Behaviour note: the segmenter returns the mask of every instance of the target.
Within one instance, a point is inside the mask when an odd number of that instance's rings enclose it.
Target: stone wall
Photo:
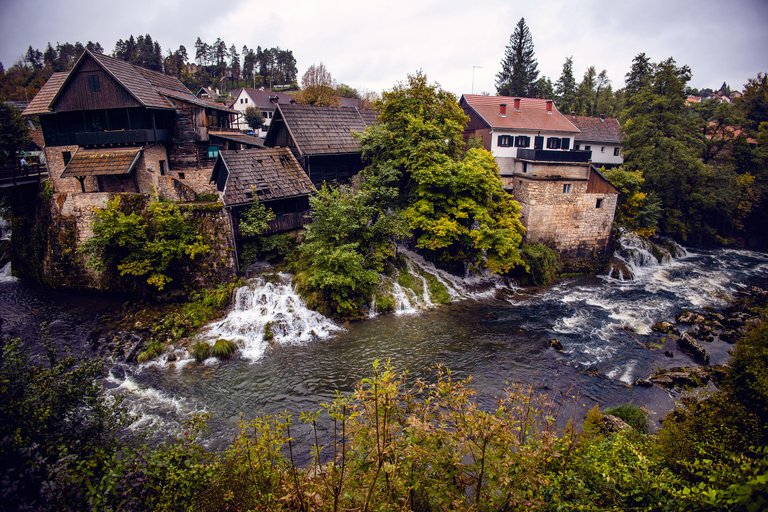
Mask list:
[[[543,242],[553,245],[565,260],[597,261],[603,258],[609,243],[612,223],[618,198],[617,194],[595,193],[587,193],[587,181],[538,180],[524,178],[517,176],[506,183],[512,188],[515,199],[522,205],[522,220],[527,230],[526,241]],[[566,183],[570,185],[570,192],[564,193],[563,187]]]
[[[73,156],[77,151],[80,146],[74,145],[68,146],[49,146],[45,148],[45,152],[50,181],[53,187],[54,191],[65,193],[76,193],[81,192],[81,187],[79,181],[74,178],[60,178],[60,177],[66,166],[64,162],[63,152],[68,152]],[[95,187],[96,183],[95,178],[88,178],[85,184]]]
[[[93,234],[93,227],[97,209],[104,208],[115,193],[70,193],[54,193],[50,201],[50,217],[44,261],[42,281],[55,288],[70,288],[125,292],[130,291],[120,279],[89,268],[84,254],[78,250]],[[177,273],[183,276],[187,285],[198,287],[208,287],[232,278],[237,273],[237,265],[229,220],[221,205],[216,203],[182,204],[191,215],[191,222],[197,227],[212,250],[206,256],[196,260]],[[143,195],[145,202],[152,199],[147,195]]]

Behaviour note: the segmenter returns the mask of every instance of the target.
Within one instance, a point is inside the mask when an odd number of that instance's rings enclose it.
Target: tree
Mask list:
[[[594,92],[596,84],[596,78],[597,74],[594,66],[589,66],[585,73],[583,78],[578,87],[575,102],[575,110],[578,115],[585,115],[590,116],[594,114],[594,104],[595,96]]]
[[[249,127],[255,130],[261,127],[263,123],[263,115],[261,111],[257,108],[253,106],[246,108],[244,116],[247,123]]]
[[[307,70],[302,78],[302,90],[297,96],[297,101],[300,103],[318,106],[331,106],[338,105],[338,99],[331,74],[328,72],[323,63],[318,65],[312,64]]]
[[[643,52],[634,57],[630,70],[625,76],[625,88],[627,99],[640,91],[643,87],[647,86],[652,78],[653,70],[653,66],[650,60]]]
[[[0,102],[0,163],[16,165],[17,161],[17,155],[29,142],[29,135],[23,119],[19,112],[15,108]]]
[[[575,112],[576,108],[576,82],[573,73],[573,64],[572,57],[567,57],[560,77],[555,84],[555,93],[559,110],[565,113]]]
[[[537,98],[547,99],[551,99],[555,97],[554,87],[549,77],[543,76],[536,81],[533,88],[535,92],[533,96]]]
[[[241,73],[240,56],[237,52],[236,45],[232,44],[229,51],[230,61],[230,71],[232,80],[237,81],[240,79]]]
[[[249,49],[245,46],[243,46],[243,65],[242,74],[247,83],[252,83],[254,79],[254,73],[256,65],[256,55],[252,49]]]
[[[522,17],[517,24],[513,33],[510,37],[509,43],[505,50],[504,57],[501,62],[501,70],[497,75],[496,86],[498,95],[511,96],[535,96],[535,84],[538,78],[538,66],[534,54],[534,48],[532,38],[524,19]]]

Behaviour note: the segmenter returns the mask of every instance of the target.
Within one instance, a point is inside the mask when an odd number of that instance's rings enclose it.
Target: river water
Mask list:
[[[659,387],[646,388],[631,386],[636,379],[648,377],[655,369],[694,364],[691,359],[650,329],[655,322],[673,318],[680,310],[723,306],[733,293],[749,285],[768,283],[768,254],[729,250],[691,252],[660,264],[646,257],[642,248],[633,247],[626,258],[636,277],[627,281],[605,276],[564,279],[549,288],[522,291],[496,284],[484,294],[457,293],[456,302],[433,308],[419,300],[398,308],[399,314],[384,315],[340,327],[305,309],[291,290],[287,275],[274,282],[258,280],[239,292],[235,307],[227,318],[210,326],[206,335],[212,339],[224,335],[239,342],[243,350],[229,361],[208,360],[202,364],[182,357],[176,363],[154,362],[138,366],[115,363],[104,385],[112,392],[125,395],[125,403],[137,416],[133,429],[173,432],[191,413],[210,412],[213,443],[230,440],[240,419],[276,412],[317,410],[322,402],[331,400],[336,392],[349,393],[357,380],[370,374],[373,359],[390,359],[397,369],[408,369],[412,378],[433,379],[435,365],[440,362],[462,377],[471,375],[481,403],[490,408],[507,383],[526,383],[564,403],[563,416],[581,417],[595,402],[604,407],[630,402],[646,407],[656,421],[673,407],[673,396]],[[41,319],[52,323],[53,332],[76,350],[98,324],[98,315],[116,304],[35,289],[10,277],[6,267],[0,275],[0,317],[5,318],[5,329],[32,338]],[[726,363],[731,345],[718,341],[705,344],[713,364]],[[270,344],[264,340],[265,318],[270,319],[274,337]],[[564,346],[559,352],[547,347],[550,338],[558,338]],[[667,349],[675,353],[671,359],[663,354]]]

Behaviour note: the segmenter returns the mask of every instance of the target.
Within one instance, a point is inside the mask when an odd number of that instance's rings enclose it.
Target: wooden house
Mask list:
[[[231,124],[237,112],[222,105],[197,97],[176,78],[139,67],[118,59],[86,50],[69,72],[54,74],[25,109],[24,115],[39,117],[45,143],[49,172],[56,192],[105,192],[134,187],[138,192],[154,194],[166,199],[186,200],[198,193],[211,191],[208,180],[212,166],[220,148],[231,147],[219,134],[233,131]],[[115,148],[127,148],[136,153],[130,164],[124,162],[129,158],[121,153],[119,170],[111,164]]]
[[[500,170],[500,177],[505,187],[522,206],[521,219],[526,229],[526,240],[532,242],[545,242],[558,249],[566,263],[603,259],[607,254],[619,191],[591,164],[591,152],[573,148],[581,132],[571,121],[559,112],[552,100],[495,96],[463,95],[459,104],[470,118],[464,134],[466,140],[473,136],[480,138],[484,147],[494,155]]]
[[[264,144],[269,147],[288,147],[316,187],[325,182],[343,182],[348,180],[363,168],[360,139],[354,134],[359,134],[377,121],[378,113],[372,110],[364,110],[352,107],[318,107],[307,105],[278,105]]]
[[[309,204],[309,197],[316,189],[290,151],[286,148],[263,148],[237,151],[221,151],[214,166],[210,179],[215,186],[230,216],[234,239],[240,241],[239,223],[243,211],[257,201],[272,210],[276,217],[269,225],[268,233],[277,233],[301,228],[308,222]]]

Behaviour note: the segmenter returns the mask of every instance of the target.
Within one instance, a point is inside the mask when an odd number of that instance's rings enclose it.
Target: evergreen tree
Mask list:
[[[555,92],[558,106],[560,111],[566,113],[576,112],[576,82],[573,73],[573,62],[572,57],[567,57],[560,77],[555,84]]]
[[[230,62],[230,67],[231,79],[235,81],[240,81],[241,71],[240,56],[237,52],[236,45],[232,44],[229,50]]]
[[[549,77],[543,76],[537,80],[533,87],[534,91],[533,97],[544,99],[551,99],[555,97],[554,87]]]
[[[649,83],[652,78],[653,71],[653,67],[650,60],[645,53],[641,53],[634,57],[630,70],[625,76],[625,94],[628,98],[632,96]]]
[[[243,77],[247,83],[246,85],[252,85],[254,78],[254,73],[256,66],[256,56],[255,52],[251,49],[249,49],[245,46],[243,46],[243,67],[242,71]]]
[[[583,78],[578,87],[575,102],[575,112],[579,115],[585,115],[590,116],[594,114],[594,104],[595,98],[594,91],[596,86],[597,74],[594,66],[589,66],[585,73]]]
[[[510,37],[509,43],[505,50],[504,57],[501,62],[501,70],[497,75],[496,86],[498,95],[513,96],[535,96],[535,85],[538,78],[538,66],[534,54],[534,49],[532,37],[523,17],[517,24],[513,33]]]

